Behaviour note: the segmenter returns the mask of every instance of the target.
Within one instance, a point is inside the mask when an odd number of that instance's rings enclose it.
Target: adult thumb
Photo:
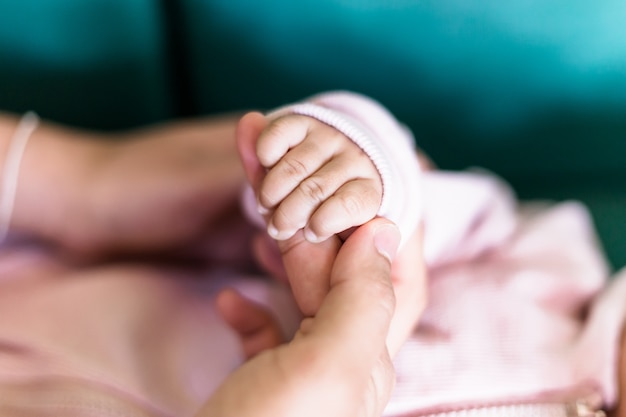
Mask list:
[[[391,262],[395,255],[400,241],[400,233],[394,223],[382,218],[377,218],[356,229],[339,250],[330,277],[330,290],[316,317],[316,326],[310,332],[342,341],[335,346],[345,351],[346,357],[352,356],[359,351],[367,355],[369,349],[362,348],[369,344],[373,348],[372,359],[380,347],[373,346],[377,340],[384,346],[395,307],[395,298],[391,278]]]

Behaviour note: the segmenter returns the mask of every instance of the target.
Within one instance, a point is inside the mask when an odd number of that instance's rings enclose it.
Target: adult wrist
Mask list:
[[[102,140],[97,140],[97,135],[71,130],[50,124],[42,123],[32,134],[22,158],[16,190],[13,214],[10,224],[10,232],[72,248],[81,249],[88,224],[91,184],[97,172],[97,162],[104,149]]]

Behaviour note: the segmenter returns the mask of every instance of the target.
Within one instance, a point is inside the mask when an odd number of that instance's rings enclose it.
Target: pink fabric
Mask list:
[[[626,296],[626,271],[607,287],[608,268],[600,252],[586,210],[577,203],[519,206],[507,186],[487,173],[423,173],[421,191],[409,189],[394,196],[419,196],[425,230],[425,248],[430,274],[430,301],[418,328],[396,359],[398,381],[387,415],[421,415],[448,409],[523,402],[564,402],[596,392],[605,404],[613,405],[616,397],[616,355]],[[299,317],[288,290],[262,277],[247,276],[237,265],[192,274],[188,271],[141,265],[110,265],[88,271],[69,270],[40,247],[0,246],[0,416],[93,416],[97,415],[192,416],[220,383],[243,359],[237,338],[217,317],[211,302],[217,290],[227,284],[273,309],[287,336],[293,333]],[[388,202],[389,208],[403,203],[395,197]],[[388,146],[379,137],[377,146]]]
[[[280,317],[286,334],[292,334],[298,318],[292,299],[284,288],[266,281],[225,270],[208,270],[201,274],[181,270],[126,264],[106,266],[87,271],[70,271],[53,258],[42,248],[33,247],[18,254],[5,246],[0,253],[0,416],[98,416],[102,415],[139,416],[192,416],[226,376],[242,362],[243,357],[237,336],[218,318],[213,306],[213,298],[217,290],[224,285],[234,285],[247,296],[265,303]]]
[[[587,211],[580,204],[571,202],[554,206],[540,205],[516,207],[510,192],[492,178],[474,174],[433,173],[425,175],[425,245],[429,260],[429,303],[416,331],[396,358],[398,381],[388,412],[392,414],[413,411],[412,416],[450,409],[477,407],[494,404],[559,402],[565,403],[597,394],[606,406],[614,406],[616,399],[616,376],[619,340],[626,302],[626,272],[607,289],[608,268],[600,253]],[[458,217],[450,228],[450,207],[455,207]]]

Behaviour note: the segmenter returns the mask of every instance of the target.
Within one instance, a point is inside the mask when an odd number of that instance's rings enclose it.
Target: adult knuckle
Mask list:
[[[373,298],[377,299],[378,301],[379,308],[386,313],[389,317],[393,316],[395,309],[396,301],[391,284],[388,280],[376,280],[368,285],[368,289]]]
[[[390,322],[395,312],[396,304],[396,299],[389,275],[382,270],[379,271],[376,267],[371,267],[367,282],[364,282],[360,290],[363,296],[372,301],[371,304],[371,311],[376,313],[371,317],[375,317],[383,323]]]

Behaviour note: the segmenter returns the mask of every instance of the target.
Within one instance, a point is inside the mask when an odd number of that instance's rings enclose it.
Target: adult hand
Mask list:
[[[117,255],[142,255],[194,248],[219,257],[221,252],[247,256],[242,250],[229,251],[227,237],[241,236],[233,231],[235,225],[245,225],[238,213],[238,200],[244,176],[237,157],[234,134],[237,119],[233,117],[172,123],[139,130],[105,135],[75,130],[44,123],[34,133],[26,149],[21,169],[11,230],[28,236],[40,238],[71,254],[90,258]],[[243,234],[250,232],[242,229]]]
[[[391,259],[395,254],[400,237],[397,228],[387,220],[375,219],[357,229],[340,248],[330,274],[330,289],[315,316],[304,320],[296,336],[290,343],[262,352],[243,365],[231,375],[204,406],[198,416],[224,417],[269,416],[275,417],[300,416],[342,416],[372,417],[381,415],[394,385],[394,371],[386,344],[386,339],[395,306],[395,299],[391,281]]]

